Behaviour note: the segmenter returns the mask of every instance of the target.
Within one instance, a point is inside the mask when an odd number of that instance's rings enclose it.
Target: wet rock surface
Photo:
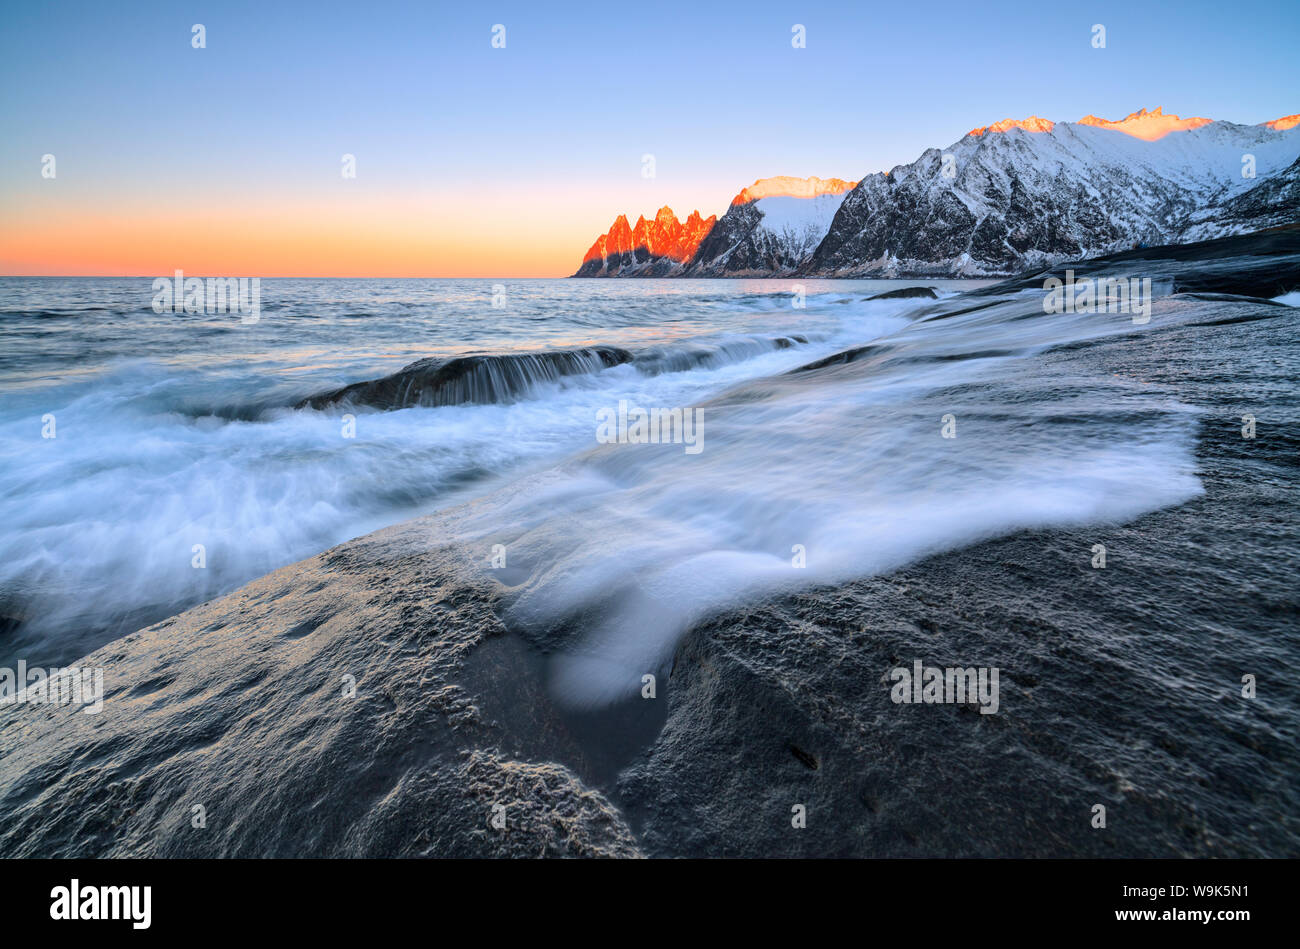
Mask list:
[[[1300,694],[1288,669],[1298,650],[1300,603],[1292,577],[1300,533],[1289,511],[1300,480],[1300,406],[1284,378],[1297,361],[1295,310],[1240,299],[1227,306],[1250,323],[1215,322],[1166,332],[1140,346],[1127,339],[1052,354],[1064,377],[1082,360],[1168,391],[1205,413],[1197,454],[1206,494],[1188,503],[1123,524],[1025,532],[940,555],[886,575],[752,605],[697,627],[674,658],[669,719],[655,744],[620,775],[619,795],[651,854],[758,856],[1294,856],[1300,853],[1300,757],[1296,750]],[[1002,698],[997,714],[981,715],[975,705],[902,705],[891,702],[889,671],[918,660],[938,666],[999,666]],[[1270,421],[1253,439],[1242,438],[1242,415],[1253,408]],[[1267,696],[1243,697],[1243,674],[1270,683]],[[791,807],[805,805],[808,826],[793,829]],[[1097,803],[1108,809],[1105,830],[1090,823]],[[1108,548],[1105,568],[1092,566],[1098,542]]]
[[[1185,244],[1136,249],[1100,257],[1062,263],[970,291],[969,296],[999,296],[1013,291],[1041,290],[1049,277],[1064,281],[1067,271],[1072,271],[1076,280],[1086,277],[1145,278],[1166,283],[1173,292],[1221,293],[1268,300],[1300,288],[1300,226],[1291,226],[1244,235],[1214,239]]]
[[[453,554],[433,547],[427,530],[402,527],[360,539],[258,580],[239,591],[124,638],[87,657],[80,665],[105,668],[104,710],[91,715],[69,706],[20,705],[6,708],[0,724],[0,852],[7,856],[634,856],[639,852],[625,822],[604,795],[586,786],[559,760],[583,761],[519,650],[496,649],[491,666],[469,666],[465,660],[505,631],[492,611],[491,595],[464,581]],[[526,735],[485,718],[478,703],[483,693],[509,695]],[[525,744],[535,752],[528,758],[516,754]],[[504,826],[493,827],[497,804]]]
[[[937,294],[933,287],[905,287],[876,294],[865,299],[872,300],[892,299],[901,298],[916,298],[937,299]]]

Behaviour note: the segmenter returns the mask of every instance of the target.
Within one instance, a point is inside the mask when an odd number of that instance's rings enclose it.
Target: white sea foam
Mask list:
[[[543,384],[513,403],[355,412],[356,438],[343,438],[343,410],[263,410],[233,421],[196,410],[260,390],[287,359],[269,350],[240,371],[192,372],[201,355],[137,360],[8,397],[0,421],[0,455],[12,459],[0,472],[0,594],[28,637],[43,637],[48,661],[69,660],[103,641],[103,619],[162,616],[361,533],[472,497],[480,498],[467,540],[509,548],[512,620],[542,633],[580,629],[557,653],[552,674],[560,695],[577,704],[598,704],[628,694],[667,657],[686,628],[727,605],[785,587],[834,582],[887,570],[924,555],[1023,527],[1116,520],[1186,499],[1199,491],[1192,452],[1195,415],[1111,378],[1061,378],[1059,365],[1046,372],[1036,354],[1058,343],[1141,330],[1123,317],[1089,314],[1016,319],[1036,308],[1032,295],[969,314],[915,321],[916,314],[956,308],[961,301],[861,300],[868,288],[809,293],[807,310],[793,311],[783,289],[737,301],[711,283],[669,286],[649,298],[644,326],[620,312],[620,327],[592,340],[626,346],[651,359]],[[622,400],[641,406],[703,406],[706,450],[691,456],[675,445],[596,445],[595,412]],[[698,313],[688,333],[663,314],[713,292],[730,315],[711,335]],[[873,339],[880,344],[847,365],[790,373],[799,366]],[[750,341],[770,332],[805,335],[807,343],[771,351]],[[1140,432],[1108,415],[1114,411],[1149,413]],[[48,411],[57,419],[57,438],[39,439],[40,417]],[[941,417],[955,415],[957,438],[941,438]],[[265,313],[258,333],[287,332]],[[193,546],[203,545],[205,566],[194,568]],[[791,566],[798,544],[807,566]]]
[[[762,296],[741,301],[820,334],[820,341],[780,351],[749,344],[741,336],[715,333],[672,342],[674,328],[654,334],[653,326],[616,339],[622,345],[663,340],[662,346],[702,347],[719,355],[691,371],[646,372],[631,364],[542,385],[513,404],[413,408],[383,413],[354,408],[355,438],[343,438],[345,408],[323,411],[265,410],[244,421],[205,414],[199,406],[238,402],[269,388],[284,357],[272,348],[243,372],[203,374],[159,357],[118,362],[111,370],[7,397],[0,423],[0,485],[0,608],[25,621],[22,634],[37,645],[23,655],[68,661],[103,641],[102,625],[117,622],[122,633],[355,536],[483,492],[503,479],[595,445],[595,412],[625,397],[640,405],[689,406],[745,379],[786,371],[806,359],[834,351],[843,340],[879,335],[905,324],[898,303],[847,313],[837,306],[830,321],[805,312],[785,314]],[[279,334],[277,345],[291,345],[295,327],[278,326],[268,312],[257,331]],[[54,416],[55,438],[41,439],[41,417]],[[195,545],[201,545],[203,566],[196,569]]]
[[[500,508],[484,503],[470,534],[473,543],[503,543],[527,578],[514,577],[510,619],[537,635],[563,637],[567,628],[581,630],[553,659],[553,685],[561,699],[585,707],[635,694],[643,674],[661,672],[683,632],[720,608],[783,589],[843,581],[896,568],[923,556],[1024,528],[1114,522],[1185,501],[1201,491],[1194,467],[1195,415],[1111,377],[1067,377],[1035,355],[1058,343],[1133,332],[1132,321],[1110,315],[1008,320],[1032,306],[1021,300],[971,314],[908,325],[849,365],[767,379],[705,404],[707,449],[690,458],[665,446],[623,445],[605,447],[540,479],[534,491],[513,489]],[[953,415],[957,437],[943,438],[943,416]]]

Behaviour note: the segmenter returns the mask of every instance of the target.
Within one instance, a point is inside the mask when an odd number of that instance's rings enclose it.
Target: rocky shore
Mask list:
[[[0,856],[1013,856],[1300,856],[1300,693],[1292,673],[1300,656],[1300,601],[1294,580],[1300,534],[1294,515],[1300,443],[1296,309],[1207,286],[1161,299],[1151,335],[1103,337],[1042,355],[1062,380],[1087,367],[1183,404],[1200,419],[1195,461],[1204,492],[1189,502],[1127,521],[1013,532],[857,581],[762,596],[696,623],[676,647],[655,693],[584,711],[559,705],[547,683],[547,660],[585,620],[580,614],[542,636],[515,628],[507,604],[534,567],[492,572],[490,546],[470,539],[482,500],[352,540],[101,648],[80,664],[105,670],[103,711],[21,704],[0,709]],[[1000,710],[984,716],[974,704],[901,705],[891,700],[890,670],[916,662],[1000,668]],[[760,381],[729,398],[762,400],[767,384]],[[866,359],[811,372],[869,371]],[[1266,281],[1297,260],[1277,253]],[[1258,417],[1256,437],[1242,437],[1244,414]],[[1105,568],[1095,566],[1095,544],[1107,548]],[[1258,694],[1245,696],[1242,677],[1253,676]]]

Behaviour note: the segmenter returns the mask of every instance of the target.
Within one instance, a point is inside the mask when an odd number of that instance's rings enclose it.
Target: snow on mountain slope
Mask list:
[[[1143,109],[1128,115],[1123,120],[1113,121],[1090,115],[1083,117],[1078,124],[1094,126],[1123,132],[1137,138],[1147,141],[1154,141],[1176,131],[1186,131],[1210,124],[1213,120],[1202,117],[1194,117],[1183,119],[1175,115],[1163,113],[1163,109],[1158,107],[1151,111]]]
[[[816,249],[826,235],[847,192],[821,194],[811,197],[778,196],[761,198],[745,204],[733,205],[701,243],[694,257],[683,269],[683,275],[695,277],[722,276],[769,276],[793,273]]]
[[[823,195],[839,195],[852,189],[857,183],[836,178],[822,179],[817,177],[799,178],[788,176],[778,176],[757,180],[751,185],[745,188],[732,199],[732,206],[772,197],[813,198]]]
[[[1286,169],[1270,176],[1257,186],[1221,203],[1193,213],[1189,218],[1189,224],[1180,232],[1180,242],[1189,242],[1239,234],[1297,223],[1297,210],[1300,206],[1300,158]]]
[[[785,197],[771,197],[758,200],[757,205],[763,216],[759,226],[792,251],[802,257],[813,251],[827,232],[836,212],[843,201],[844,194],[827,195],[809,198]]]
[[[1300,133],[1293,129],[1183,120],[1157,111],[1136,113],[1121,122],[1055,123],[1037,120],[1030,129],[1012,120],[972,132],[946,150],[929,149],[915,162],[863,179],[843,202],[825,239],[798,272],[811,275],[944,274],[1006,274],[1071,258],[1108,253],[1135,245],[1172,243],[1300,221],[1300,207],[1267,208],[1238,198],[1289,168],[1300,153]],[[1246,155],[1253,156],[1255,177],[1243,176]]]

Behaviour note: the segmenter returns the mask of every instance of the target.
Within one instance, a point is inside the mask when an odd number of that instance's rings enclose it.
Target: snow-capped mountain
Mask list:
[[[1182,243],[1300,222],[1300,114],[1250,126],[1198,117],[1186,119],[1157,110],[1136,112],[1117,122],[1090,115],[1073,124],[1040,118],[1008,119],[973,130],[947,149],[929,149],[915,161],[859,180],[764,178],[740,192],[720,220],[692,217],[675,231],[676,218],[665,207],[652,223],[640,219],[634,230],[623,217],[590,249],[577,276],[834,276],[1007,274],[1068,259],[1105,254],[1140,244]]]
[[[826,235],[846,195],[857,183],[836,179],[795,179],[783,178],[761,179],[738,194],[727,211],[701,243],[694,257],[683,266],[681,275],[695,277],[726,276],[765,276],[791,274],[811,256]]]
[[[1159,109],[1134,113],[1118,123],[1089,116],[1077,123],[1054,123],[1037,117],[976,129],[946,150],[928,149],[916,162],[865,178],[844,200],[827,234],[800,272],[819,275],[938,274],[1006,274],[1071,258],[1100,255],[1136,245],[1180,243],[1300,221],[1300,206],[1247,200],[1246,195],[1284,173],[1300,155],[1300,132],[1284,121],[1256,126],[1166,115]]]
[[[628,228],[626,216],[619,215],[609,233],[596,240],[575,276],[740,276],[788,273],[811,255],[828,230],[841,201],[857,182],[838,179],[780,177],[759,180],[735,195],[725,216],[701,219],[697,210],[681,226],[667,206],[659,211],[652,226],[640,218],[635,228]]]

